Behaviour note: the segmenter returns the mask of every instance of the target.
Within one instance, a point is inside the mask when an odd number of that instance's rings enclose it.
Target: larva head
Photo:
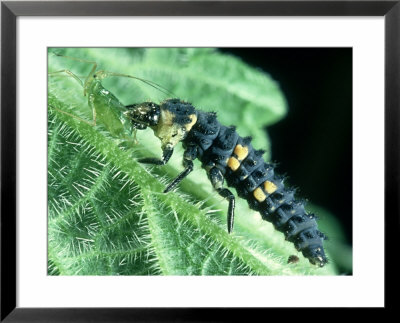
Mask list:
[[[145,129],[148,127],[153,127],[158,125],[160,117],[160,106],[154,103],[150,102],[142,102],[144,103],[135,104],[127,106],[126,107],[128,110],[126,114],[131,121],[134,128],[141,130]]]

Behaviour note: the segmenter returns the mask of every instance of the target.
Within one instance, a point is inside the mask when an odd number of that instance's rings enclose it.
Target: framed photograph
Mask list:
[[[331,148],[333,156],[343,156],[345,166],[336,168],[340,174],[313,169],[304,181],[316,184],[317,180],[311,178],[311,173],[329,174],[343,178],[336,188],[331,183],[331,197],[340,190],[345,215],[351,226],[351,131],[352,117],[351,86],[352,48],[234,48],[70,48],[48,48],[49,76],[48,85],[49,126],[48,149],[48,258],[50,275],[280,275],[320,275],[351,274],[351,246],[340,239],[342,232],[335,226],[331,216],[322,210],[315,211],[322,220],[318,225],[313,213],[305,211],[306,202],[299,199],[271,161],[271,142],[288,147],[291,152],[285,159],[290,160],[294,150],[301,150],[301,135],[307,137],[304,123],[315,115],[316,124],[325,122],[333,109],[339,117],[335,123],[330,116],[324,132],[332,125],[333,139],[322,136],[321,154],[328,156]],[[304,104],[287,102],[279,85],[271,76],[246,64],[232,53],[240,51],[270,62],[278,71],[277,64],[287,65],[289,57],[292,62],[291,74],[297,69],[313,95],[323,91],[315,88],[322,78],[341,85],[340,102],[332,102],[332,108],[322,109],[307,95]],[[287,144],[278,139],[268,141],[264,128],[284,118],[289,105],[293,106],[287,116],[297,121],[284,133],[293,142]],[[324,249],[325,235],[335,237],[335,245],[341,244],[341,253]],[[337,75],[321,73],[317,65],[319,59],[321,66],[341,66]],[[158,176],[171,176],[170,183],[160,190]],[[332,157],[319,163],[315,152],[312,163],[328,166]],[[87,140],[87,156],[80,136],[90,131]],[[237,197],[224,185],[224,181],[239,193]],[[297,106],[304,107],[297,117],[292,117]],[[288,268],[289,257],[300,262]],[[75,123],[70,125],[73,134],[66,130],[65,121]],[[221,197],[226,199],[226,205],[220,212]],[[152,217],[164,219],[162,223],[152,222]],[[144,169],[154,175],[144,179]],[[101,66],[121,73],[105,71],[96,66]],[[249,249],[260,256],[250,258]],[[190,196],[191,202],[184,195],[176,196],[169,191]],[[286,211],[281,219],[277,210]],[[338,125],[342,130],[339,136],[336,130]],[[283,71],[275,76],[283,79]],[[336,206],[340,204],[336,197],[333,202]],[[307,59],[313,63],[305,67]],[[309,85],[315,79],[316,86]]]
[[[399,5],[398,1],[348,1],[344,7],[337,1],[293,2],[168,2],[12,2],[2,2],[2,244],[1,317],[6,321],[30,320],[81,321],[92,319],[120,321],[134,319],[163,321],[185,317],[185,321],[234,318],[222,308],[321,307],[388,307],[384,282],[389,241],[388,213],[397,214],[398,167]],[[315,291],[324,289],[324,296],[315,300]],[[362,291],[367,283],[369,292]]]

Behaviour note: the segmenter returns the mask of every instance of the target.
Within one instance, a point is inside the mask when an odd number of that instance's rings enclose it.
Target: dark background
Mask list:
[[[288,103],[288,115],[281,121],[267,129],[272,145],[272,161],[278,162],[277,172],[288,175],[288,183],[299,188],[299,196],[305,197],[314,204],[323,207],[334,214],[342,224],[349,243],[352,244],[352,48],[221,48],[222,52],[233,54],[252,66],[260,69],[269,74],[279,83]]]

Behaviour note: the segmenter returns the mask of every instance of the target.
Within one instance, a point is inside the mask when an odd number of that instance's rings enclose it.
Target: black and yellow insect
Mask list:
[[[163,154],[161,159],[151,158],[140,159],[139,162],[160,165],[166,164],[170,158],[176,145],[181,141],[185,150],[183,160],[184,171],[175,178],[167,187],[164,192],[169,192],[179,184],[193,169],[193,162],[197,157],[206,171],[213,186],[220,195],[229,201],[227,220],[228,232],[232,232],[234,221],[235,197],[232,192],[223,186],[225,179],[228,185],[235,188],[239,196],[247,200],[250,208],[260,212],[263,219],[273,223],[274,227],[279,231],[284,233],[286,239],[294,244],[297,250],[301,252],[313,264],[323,267],[327,262],[323,246],[323,241],[327,237],[318,230],[317,223],[314,215],[306,212],[304,205],[304,201],[296,199],[294,189],[285,187],[283,177],[275,174],[273,165],[265,162],[262,156],[264,151],[254,149],[251,144],[251,137],[241,138],[233,126],[227,127],[220,124],[215,113],[197,110],[189,103],[176,99],[169,99],[159,104],[148,102],[126,106],[127,110],[126,117],[131,120],[133,127],[140,130],[150,127],[161,142]]]

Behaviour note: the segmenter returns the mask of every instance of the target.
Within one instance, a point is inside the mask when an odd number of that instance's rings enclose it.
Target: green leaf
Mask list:
[[[287,265],[287,259],[292,254],[299,254],[289,242],[257,213],[249,209],[246,201],[238,200],[233,234],[227,234],[226,225],[227,203],[214,192],[199,162],[194,163],[196,170],[183,181],[175,192],[162,194],[165,185],[181,171],[182,149],[177,149],[167,166],[150,168],[135,161],[142,156],[157,156],[161,154],[160,144],[150,129],[138,132],[139,144],[133,145],[113,136],[104,124],[93,126],[79,120],[71,115],[92,122],[92,114],[81,85],[73,78],[63,73],[49,75],[48,100],[49,111],[48,160],[48,272],[52,275],[270,275],[336,274],[334,262],[321,269],[313,267],[302,255],[299,263]],[[269,143],[262,127],[277,121],[286,114],[286,103],[278,85],[266,74],[251,68],[235,57],[224,55],[212,49],[169,49],[82,48],[64,49],[49,49],[49,73],[67,69],[84,80],[94,65],[53,55],[54,52],[96,62],[99,69],[132,75],[158,83],[200,109],[217,112],[219,120],[226,125],[235,124],[242,136],[253,135],[255,147],[268,148]],[[111,77],[103,82],[104,87],[112,92],[125,105],[150,100],[158,102],[166,98],[165,94],[140,81],[119,77]]]

